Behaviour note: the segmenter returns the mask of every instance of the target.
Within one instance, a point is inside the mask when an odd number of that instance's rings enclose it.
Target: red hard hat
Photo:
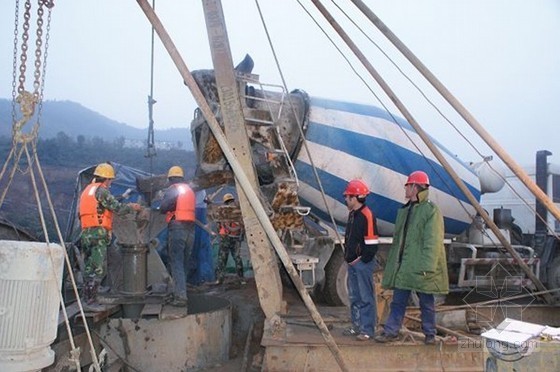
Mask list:
[[[421,171],[414,171],[409,175],[405,185],[412,184],[420,184],[429,185],[430,184],[428,175],[425,172]]]
[[[344,195],[360,196],[364,196],[370,193],[368,186],[361,180],[357,179],[354,179],[349,182],[343,194]]]

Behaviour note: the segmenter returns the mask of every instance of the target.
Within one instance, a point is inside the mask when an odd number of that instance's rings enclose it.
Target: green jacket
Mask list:
[[[418,202],[413,203],[409,202],[398,211],[393,242],[389,252],[383,276],[382,283],[383,288],[391,289],[395,288],[413,290],[424,293],[439,294],[447,294],[449,289],[446,254],[443,242],[444,238],[444,229],[443,218],[437,206],[428,199],[428,190],[423,190],[418,195]],[[407,231],[405,240],[404,232],[406,217],[411,207]]]

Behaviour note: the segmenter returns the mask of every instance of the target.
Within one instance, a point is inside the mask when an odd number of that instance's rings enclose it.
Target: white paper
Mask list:
[[[520,321],[508,318],[507,318],[499,324],[496,328],[497,330],[502,331],[519,332],[517,333],[527,334],[533,337],[540,335],[542,331],[546,328],[546,326]]]
[[[555,336],[560,336],[560,328],[558,328],[546,326],[544,330],[543,329],[542,334],[546,335]]]
[[[505,330],[500,330],[492,329],[488,331],[481,334],[482,337],[489,339],[505,342],[515,345],[519,345],[524,343],[533,337],[532,335],[523,333],[507,331]]]

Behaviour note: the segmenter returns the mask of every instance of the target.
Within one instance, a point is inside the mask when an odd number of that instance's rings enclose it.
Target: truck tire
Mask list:
[[[321,295],[321,299],[327,304],[333,306],[349,306],[349,301],[347,287],[347,266],[343,256],[342,248],[336,247],[330,259],[325,268],[325,280]],[[381,283],[384,265],[384,261],[380,261],[381,257],[379,255],[374,259],[377,261],[373,276],[374,283],[377,302],[378,312],[379,314],[384,298]]]
[[[348,294],[346,282],[347,278],[347,266],[343,256],[342,248],[336,246],[331,257],[325,268],[325,281],[322,293],[322,297],[328,305],[335,306],[349,306]]]

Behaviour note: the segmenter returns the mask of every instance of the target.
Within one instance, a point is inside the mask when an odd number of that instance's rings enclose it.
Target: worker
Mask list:
[[[222,222],[218,224],[219,228],[219,234],[221,239],[219,249],[218,259],[216,271],[217,284],[221,284],[224,280],[226,265],[230,252],[234,261],[239,283],[243,285],[247,283],[244,278],[244,271],[242,259],[240,255],[240,246],[243,239],[244,233],[243,225],[238,222]],[[230,193],[226,193],[223,197],[223,203],[227,206],[235,206],[235,197]]]
[[[101,282],[106,274],[106,265],[107,249],[112,239],[112,231],[113,213],[124,215],[133,211],[141,212],[142,208],[138,203],[122,204],[110,193],[109,188],[115,177],[114,167],[107,163],[101,163],[95,167],[93,180],[83,191],[80,197],[79,214],[82,231],[80,239],[82,249],[86,256],[83,298],[89,304],[94,302]]]
[[[346,329],[343,334],[349,336],[355,336],[358,341],[367,341],[373,337],[377,320],[377,311],[373,278],[375,266],[375,257],[378,247],[378,237],[375,217],[373,213],[365,203],[367,195],[371,192],[363,180],[355,179],[349,182],[343,194],[349,213],[345,233],[345,258],[348,270],[347,285],[350,304],[350,312],[352,324],[350,328]]]
[[[436,335],[435,294],[447,294],[449,289],[446,256],[444,245],[444,227],[443,218],[438,207],[428,199],[430,182],[427,174],[422,171],[415,171],[410,174],[405,184],[405,197],[408,201],[398,212],[395,225],[395,231],[392,245],[389,252],[382,282],[383,288],[393,289],[393,297],[390,307],[390,312],[382,333],[376,336],[375,340],[382,343],[397,339],[405,313],[411,291],[417,291],[421,312],[421,320],[422,330],[425,336],[424,344],[434,344]]]
[[[169,264],[171,271],[171,275],[174,282],[172,306],[187,307],[186,276],[186,272],[185,268],[191,253],[191,237],[194,233],[195,211],[196,201],[195,194],[189,185],[185,182],[183,169],[178,166],[173,166],[169,169],[167,177],[170,185],[165,191],[162,202],[160,206],[160,212],[166,214],[166,221],[168,224],[168,242],[167,246],[169,258]]]

